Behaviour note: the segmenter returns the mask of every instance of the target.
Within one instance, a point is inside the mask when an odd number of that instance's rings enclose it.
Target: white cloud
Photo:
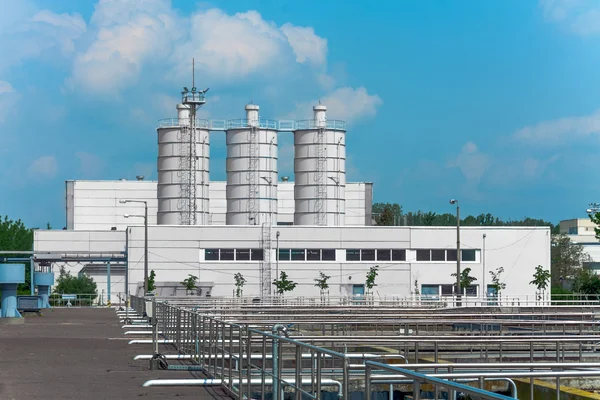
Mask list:
[[[312,27],[300,27],[287,23],[280,28],[287,38],[295,53],[297,62],[302,63],[308,62],[318,65],[325,64],[327,53],[327,40],[316,35]]]
[[[490,164],[490,159],[487,154],[480,152],[476,144],[472,142],[467,142],[463,147],[459,155],[448,163],[448,167],[460,169],[463,175],[468,181],[476,184],[479,183]]]
[[[78,152],[74,155],[78,158],[80,166],[79,167],[80,171],[84,178],[89,178],[96,177],[101,175],[105,167],[105,163],[103,159],[96,155],[90,153],[84,152]]]
[[[579,35],[584,36],[596,34],[600,33],[600,3],[596,0],[540,0],[540,4],[543,10],[544,16],[546,20],[563,24],[570,30]]]
[[[526,126],[516,131],[512,136],[516,139],[522,141],[540,145],[550,145],[557,144],[564,141],[576,139],[588,135],[600,134],[600,109],[588,116],[567,117],[555,120],[548,121],[544,121],[532,126]]]
[[[281,119],[311,119],[313,115],[312,107],[320,102],[327,107],[327,115],[328,119],[342,120],[348,123],[352,123],[363,118],[376,116],[377,108],[383,103],[382,99],[377,95],[370,95],[364,87],[355,88],[347,87],[339,88],[328,94],[318,99],[308,102],[304,102],[296,105],[296,110]]]
[[[27,172],[30,177],[36,179],[45,178],[50,179],[55,177],[58,171],[58,164],[56,158],[53,156],[41,156],[32,163],[28,168]]]
[[[325,64],[328,41],[316,35],[311,27],[298,27],[287,23],[280,27],[274,23],[264,20],[256,10],[230,15],[217,8],[202,10],[185,17],[178,14],[167,0],[152,0],[141,2],[114,0],[100,0],[89,23],[94,35],[92,42],[78,53],[74,62],[72,76],[66,81],[72,90],[81,87],[103,93],[114,93],[138,83],[142,72],[147,69],[158,77],[182,84],[182,80],[188,81],[191,74],[191,59],[195,57],[197,81],[222,85],[232,85],[251,76],[258,76],[270,81],[279,76],[285,76],[301,65],[320,66]]]

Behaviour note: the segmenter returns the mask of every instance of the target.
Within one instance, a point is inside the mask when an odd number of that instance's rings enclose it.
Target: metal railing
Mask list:
[[[49,303],[51,307],[95,307],[103,305],[99,295],[97,294],[58,294],[54,293],[49,296]]]
[[[534,361],[549,359],[564,363],[565,359],[580,358],[583,351],[591,351],[588,345],[598,340],[596,335],[542,337],[536,336],[513,338],[480,335],[466,337],[450,332],[439,332],[438,336],[371,336],[365,331],[359,336],[325,336],[331,330],[343,330],[341,321],[320,322],[304,321],[301,327],[290,318],[266,307],[263,313],[250,312],[246,320],[229,316],[225,318],[209,314],[210,310],[173,305],[155,298],[144,299],[132,295],[131,306],[140,315],[145,306],[145,299],[152,302],[153,315],[156,319],[154,348],[155,356],[164,357],[163,369],[201,370],[210,377],[197,384],[217,383],[232,396],[238,399],[265,398],[265,393],[272,391],[274,400],[283,399],[283,392],[293,392],[295,399],[320,399],[325,388],[335,392],[339,398],[347,399],[352,391],[363,390],[369,400],[371,385],[389,382],[412,385],[414,399],[420,399],[422,385],[429,384],[452,395],[459,392],[483,399],[505,399],[509,397],[447,380],[433,375],[445,368],[450,379],[456,378],[451,374],[462,373],[459,378],[482,384],[484,380],[506,380],[498,371],[508,375],[505,371],[514,367],[513,375],[537,368],[530,364],[507,364],[512,354],[519,358],[526,354]],[[481,364],[477,372],[468,373],[473,364],[440,364],[440,355],[451,356],[450,348],[488,361],[488,355],[498,351],[501,364]],[[159,345],[173,345],[178,356],[187,355],[194,365],[168,365],[168,355],[158,353]],[[364,352],[348,352],[346,347],[359,348],[387,346],[386,354],[372,354]],[[405,365],[401,366],[381,363],[375,360],[404,363],[410,360],[416,361],[433,355],[433,364]],[[313,315],[313,319],[322,320],[335,316],[324,311],[324,315]],[[162,385],[161,380],[146,381],[145,386]],[[547,371],[552,377],[569,376],[555,371]],[[346,324],[353,324],[354,315],[346,315]],[[394,330],[403,324],[385,322]],[[587,367],[600,367],[600,363],[594,364],[586,363]],[[165,386],[174,384],[173,380],[164,380]],[[600,375],[600,370],[587,373]],[[555,325],[569,321],[553,321]]]
[[[323,126],[321,126],[322,122],[313,119],[311,120],[306,120],[296,121],[296,130],[310,130],[315,129],[322,128]],[[324,128],[330,130],[345,130],[345,121],[337,120],[326,120]]]
[[[258,128],[265,129],[270,129],[285,132],[289,132],[297,130],[308,130],[317,129],[321,127],[315,120],[304,120],[300,121],[286,120],[281,121],[265,119],[258,120]],[[201,129],[206,129],[216,131],[223,131],[229,129],[234,129],[249,128],[250,126],[247,119],[218,120],[196,119],[195,126]],[[189,118],[165,118],[158,121],[157,127],[161,128],[185,126],[189,126]],[[327,120],[325,124],[324,128],[328,130],[345,130],[346,126],[345,121],[337,120]]]

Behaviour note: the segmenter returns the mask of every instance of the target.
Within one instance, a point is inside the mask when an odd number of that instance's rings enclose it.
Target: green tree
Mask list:
[[[150,274],[148,278],[148,292],[153,292],[155,289],[156,291],[155,279],[156,275],[154,270],[151,270]]]
[[[92,278],[84,274],[80,274],[76,277],[72,276],[70,272],[66,271],[65,266],[60,266],[59,275],[55,282],[54,293],[59,294],[70,294],[85,295],[84,298],[95,299],[97,294],[97,285]]]
[[[378,275],[378,272],[379,266],[371,266],[369,270],[366,275],[366,279],[365,284],[367,288],[367,292],[370,293],[374,286],[378,286],[375,284],[375,280]]]
[[[184,286],[186,290],[186,294],[189,295],[196,289],[197,289],[196,283],[199,277],[189,274],[187,278],[180,282],[182,286]]]
[[[329,288],[328,280],[330,279],[330,276],[326,275],[321,270],[319,274],[319,278],[314,278],[315,283],[316,281],[315,286],[319,288],[321,292],[322,293]]]
[[[535,272],[533,276],[533,280],[528,283],[535,285],[538,291],[544,291],[547,289],[549,281],[550,281],[551,275],[549,270],[545,270],[541,265],[538,265]]]
[[[494,271],[488,271],[491,276],[492,284],[488,285],[491,287],[495,289],[497,294],[498,295],[499,295],[502,289],[503,291],[506,287],[506,283],[502,282],[501,279],[501,275],[504,271],[504,267],[499,267]]]
[[[0,250],[7,251],[31,251],[33,248],[33,229],[27,228],[23,222],[20,219],[15,221],[8,218],[8,216],[4,216],[4,219],[0,214]],[[25,267],[26,271],[25,276],[25,282],[17,287],[19,294],[29,294],[30,288],[30,264],[25,262]],[[23,258],[27,258],[31,256],[28,254],[11,254],[6,257]]]
[[[235,291],[236,297],[241,297],[242,291],[242,289],[246,282],[246,280],[241,273],[237,272],[234,276],[236,290]]]
[[[275,285],[277,293],[281,295],[282,295],[286,292],[294,290],[297,285],[297,283],[292,281],[288,279],[288,274],[284,271],[280,271],[280,278],[273,281],[273,285]]]
[[[400,224],[400,220],[402,213],[402,208],[399,204],[395,203],[374,203],[372,207],[372,212],[375,221],[375,225],[380,226],[392,226]]]
[[[471,268],[465,268],[465,269],[461,271],[460,279],[461,287],[463,290],[470,286],[473,282],[478,280],[474,276],[470,276]],[[457,275],[458,274],[454,273],[450,275],[453,277],[456,278]]]
[[[597,298],[600,293],[600,278],[594,271],[587,269],[580,269],[575,275],[572,286],[573,292],[582,294],[593,295],[593,298]]]
[[[590,256],[586,253],[581,245],[573,244],[569,236],[562,234],[557,235],[553,235],[551,241],[551,282],[552,286],[561,286],[561,278],[564,280],[573,280],[578,271],[581,270],[584,263],[591,261]]]
[[[595,235],[596,239],[600,240],[600,212],[593,212],[589,214],[589,216],[590,220],[596,225],[594,229],[595,231]],[[597,207],[597,205],[593,204],[592,207]]]

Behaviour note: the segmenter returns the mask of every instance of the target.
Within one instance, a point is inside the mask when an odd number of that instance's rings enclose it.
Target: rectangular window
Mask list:
[[[579,234],[578,233],[578,227],[569,227],[568,230],[568,234],[575,235]]]
[[[476,261],[476,253],[474,249],[470,249],[466,250],[461,250],[462,255],[461,256],[461,261],[465,261],[467,262],[471,261],[472,262]]]
[[[469,296],[473,297],[477,296],[477,285],[469,285],[466,289],[465,291],[467,296]]]
[[[219,260],[219,249],[205,249],[205,260],[208,261],[214,261]]]
[[[220,260],[234,260],[234,249],[220,249]]]
[[[424,250],[420,249],[416,251],[416,260],[419,261],[431,261],[431,254],[430,250]]]
[[[250,260],[250,249],[236,249],[236,260],[241,261],[246,261]]]
[[[335,249],[322,249],[322,260],[325,261],[335,261],[336,259],[336,253]]]
[[[294,261],[305,261],[305,249],[291,249],[291,260]]]
[[[290,249],[279,249],[279,260],[282,261],[289,261],[290,259]]]
[[[361,261],[375,261],[375,249],[362,249],[361,252]]]
[[[445,252],[446,254],[445,250],[441,250],[435,249],[433,250],[431,250],[431,257],[432,261],[446,261],[445,256],[446,256]]]
[[[406,250],[404,249],[392,249],[392,261],[406,261]]]
[[[360,261],[360,250],[358,249],[347,249],[346,252],[346,261]]]
[[[425,285],[425,284],[421,286],[421,294],[425,296],[438,296],[439,294],[439,285]]]
[[[447,250],[446,253],[447,258],[445,259],[448,261],[457,261],[457,259],[456,254],[457,254],[456,250]]]
[[[251,249],[251,260],[257,261],[256,260],[260,261],[263,260],[264,255],[263,250],[264,249]]]
[[[441,285],[441,291],[443,296],[449,296],[453,295],[454,290],[454,286],[452,285]]]
[[[321,253],[320,249],[307,249],[306,252],[306,257],[307,261],[320,261],[321,259]]]
[[[288,226],[293,225],[293,222],[280,222],[278,221],[277,225],[282,226]]]
[[[377,249],[377,260],[380,261],[390,261],[391,259],[391,250],[389,249]]]

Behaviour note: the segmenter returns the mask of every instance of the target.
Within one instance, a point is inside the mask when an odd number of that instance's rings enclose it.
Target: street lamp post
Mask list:
[[[460,259],[461,261],[460,238],[460,215],[459,202],[455,199],[451,199],[449,204],[456,204],[456,217],[457,223],[456,228],[457,226],[456,239],[456,253],[457,263],[456,267],[457,269],[456,273],[457,279],[456,286],[457,284],[457,306],[461,306],[461,282],[460,280],[461,276]]]
[[[280,231],[277,231],[276,234],[276,275],[275,279],[278,279],[279,275],[279,243]]]
[[[486,239],[487,235],[484,232],[483,237],[482,260],[483,278],[482,282],[482,286],[483,296],[480,297],[487,297],[487,290],[485,281],[486,277],[485,253]]]
[[[144,240],[144,298],[148,293],[148,206],[147,201],[139,200],[120,200],[120,203],[124,204],[127,203],[143,203],[145,211],[143,218],[144,218],[144,225],[145,229]],[[134,217],[143,217],[137,215],[128,215],[124,215],[125,218]],[[130,291],[127,287],[127,293]]]

